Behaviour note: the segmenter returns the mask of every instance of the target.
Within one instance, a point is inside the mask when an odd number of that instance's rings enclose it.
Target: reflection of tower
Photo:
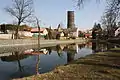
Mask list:
[[[76,51],[78,54],[79,49],[78,44],[76,44]]]
[[[68,11],[67,14],[68,19],[67,22],[67,28],[74,28],[75,27],[74,20],[74,11]]]
[[[68,45],[67,52],[67,61],[69,62],[75,59],[74,58],[74,57],[76,53],[76,46],[74,45]]]
[[[69,50],[67,53],[67,61],[69,62],[73,60],[74,60],[74,58],[75,54],[70,52]]]

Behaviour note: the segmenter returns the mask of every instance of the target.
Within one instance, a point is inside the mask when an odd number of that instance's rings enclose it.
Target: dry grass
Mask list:
[[[36,75],[36,76],[27,77],[22,79],[17,79],[20,80],[120,80],[120,52],[119,53],[116,51],[120,49],[113,49],[117,52],[104,52],[92,55],[90,55],[84,58],[81,58],[68,64],[68,65],[58,67],[54,70],[48,73]]]

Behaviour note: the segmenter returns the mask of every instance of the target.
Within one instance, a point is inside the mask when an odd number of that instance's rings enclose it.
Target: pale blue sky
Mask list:
[[[54,28],[56,28],[59,23],[63,23],[66,28],[67,20],[67,12],[68,10],[72,10],[75,11],[75,24],[81,29],[88,29],[93,27],[94,23],[95,22],[99,22],[104,11],[105,7],[105,2],[102,2],[102,1],[106,1],[105,0],[101,0],[101,4],[96,4],[95,0],[90,0],[94,2],[87,2],[84,7],[79,10],[75,7],[75,4],[73,0],[34,0],[35,15],[40,19],[42,24],[46,26],[50,25]],[[11,1],[13,0],[2,0],[0,7],[0,21],[1,25],[3,23],[13,23],[13,19],[9,14],[4,11],[4,8],[7,6],[11,5]]]

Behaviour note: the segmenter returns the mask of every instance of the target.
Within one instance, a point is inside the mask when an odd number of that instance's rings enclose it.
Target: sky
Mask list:
[[[86,2],[83,7],[80,8],[82,9],[78,9],[76,6],[76,2],[75,4],[74,0],[34,0],[34,12],[35,10],[34,14],[42,21],[40,23],[42,27],[43,26],[47,27],[52,26],[52,28],[57,28],[58,24],[62,23],[64,27],[62,28],[66,28],[67,24],[67,11],[74,11],[75,13],[75,24],[78,28],[83,29],[88,29],[92,28],[95,22],[99,22],[101,18],[101,16],[102,16],[105,9],[105,5],[106,5],[104,1],[106,0],[102,0],[100,1],[102,2],[98,3],[97,4],[95,0],[90,0],[93,2]],[[5,12],[4,8],[8,6],[9,6],[13,5],[11,3],[12,0],[2,0],[2,4],[0,6],[0,24],[7,23],[14,23],[15,19],[16,18],[14,18],[6,12]]]

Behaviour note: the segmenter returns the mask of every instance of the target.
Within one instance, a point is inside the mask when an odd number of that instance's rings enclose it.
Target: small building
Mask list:
[[[77,38],[78,36],[78,32],[79,32],[78,28],[67,28],[69,29],[64,29],[63,31],[66,37],[73,38]]]
[[[58,32],[56,36],[56,39],[67,39],[63,36],[65,35],[64,32]]]
[[[120,28],[118,28],[115,32],[115,37],[119,37],[118,36],[120,37]]]
[[[32,38],[33,35],[34,34],[29,31],[19,31],[18,33],[20,38],[26,38],[27,37]]]
[[[47,29],[45,28],[40,28],[40,35],[43,37],[45,37],[48,33]],[[32,28],[31,30],[31,34],[32,32],[34,36],[38,36],[39,32],[39,29],[37,28]]]
[[[90,30],[88,30],[84,32],[84,37],[87,38],[92,38],[92,29]]]

